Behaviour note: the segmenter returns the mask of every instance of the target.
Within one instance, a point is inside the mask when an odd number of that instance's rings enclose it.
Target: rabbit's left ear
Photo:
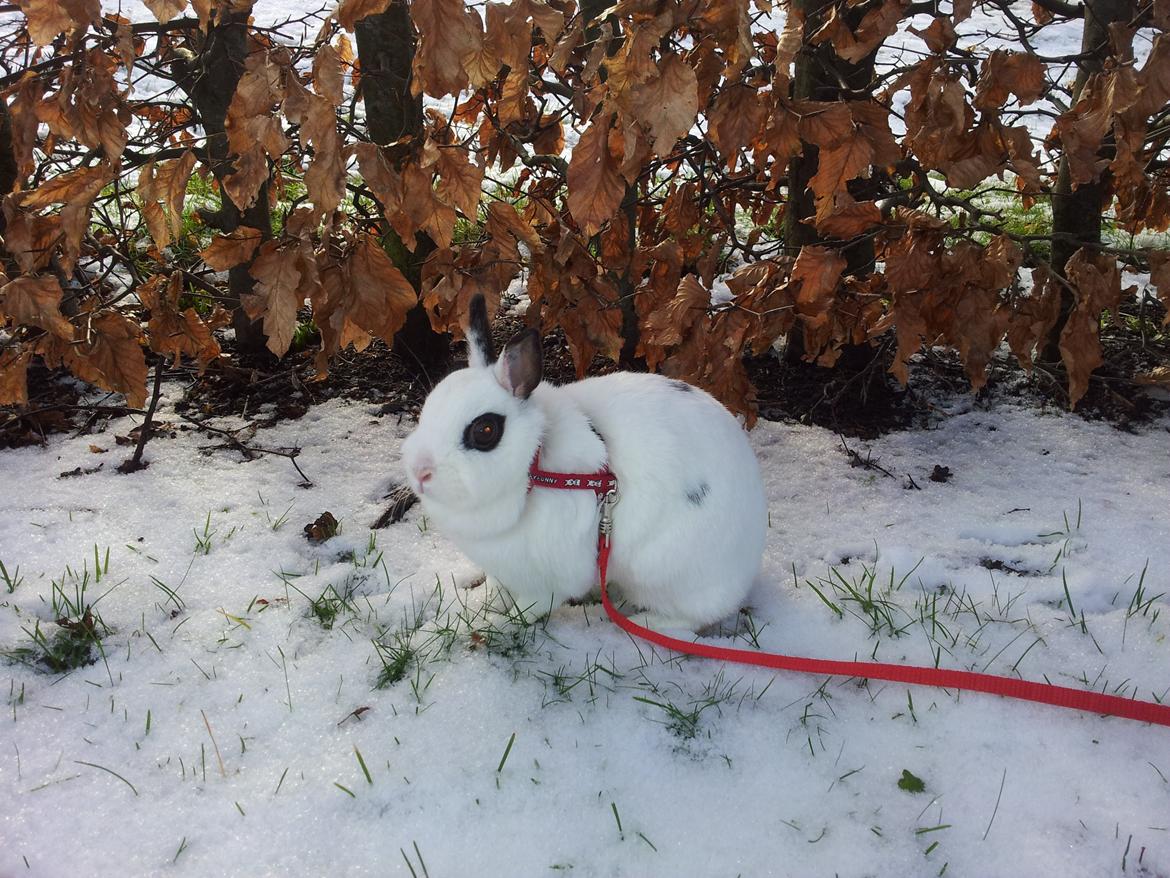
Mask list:
[[[527,399],[542,379],[543,359],[540,337],[536,330],[530,328],[519,333],[508,342],[495,366],[495,373],[498,381],[506,390],[519,399]]]
[[[472,298],[469,308],[469,324],[466,330],[466,334],[469,347],[468,354],[469,366],[477,368],[488,366],[496,360],[490,332],[490,328],[485,299],[482,294],[477,294]]]

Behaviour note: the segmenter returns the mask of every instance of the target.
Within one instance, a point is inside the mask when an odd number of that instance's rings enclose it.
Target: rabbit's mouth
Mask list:
[[[454,509],[468,504],[467,492],[457,474],[428,461],[413,462],[406,470],[407,482],[414,492],[426,506],[432,508]]]

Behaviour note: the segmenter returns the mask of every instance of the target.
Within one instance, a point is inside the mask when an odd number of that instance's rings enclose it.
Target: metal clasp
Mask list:
[[[613,527],[613,510],[621,498],[615,482],[600,498],[601,512],[599,524],[599,533],[608,547]]]

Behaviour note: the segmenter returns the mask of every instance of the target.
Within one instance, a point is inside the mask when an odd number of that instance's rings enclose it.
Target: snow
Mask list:
[[[219,439],[184,429],[169,386],[160,416],[177,429],[147,446],[148,469],[128,476],[113,471],[130,450],[113,444],[135,424],[114,419],[103,432],[0,453],[0,562],[22,581],[10,595],[0,583],[0,652],[28,647],[34,625],[53,631],[52,580],[71,590],[82,576],[106,626],[105,659],[63,675],[0,658],[0,876],[114,875],[425,874],[538,875],[939,875],[1167,875],[1170,861],[1170,730],[971,694],[795,675],[674,657],[620,633],[594,605],[556,610],[546,625],[526,630],[490,614],[478,571],[414,509],[402,523],[371,533],[397,471],[399,445],[413,424],[366,404],[332,401],[245,440],[268,449],[298,448],[310,488],[284,456],[244,460]],[[753,432],[772,515],[764,567],[748,614],[705,636],[709,641],[796,654],[965,668],[1164,699],[1170,688],[1170,442],[1170,420],[1128,434],[1055,411],[1001,405],[990,411],[962,398],[939,402],[933,427],[849,445],[893,474],[852,466],[834,433],[800,424],[761,422]],[[375,637],[392,644],[399,634],[422,656],[399,681],[379,690]],[[328,629],[310,612],[310,601],[330,590],[353,597]],[[327,509],[342,521],[341,533],[320,546],[307,542],[301,528]],[[1077,28],[1047,29],[1039,50],[1050,57],[1080,51]],[[314,10],[317,3],[257,3],[261,25]],[[964,26],[961,46],[981,42],[999,19],[979,11]],[[873,618],[844,585],[864,589],[872,570]],[[882,59],[922,46],[903,31]],[[926,782],[918,795],[896,786],[905,769]],[[135,21],[153,17],[133,0],[122,8]],[[110,569],[93,583],[95,546]],[[928,478],[936,463],[954,472],[944,484]]]
[[[147,445],[150,468],[128,476],[112,471],[130,451],[113,443],[134,424],[117,419],[103,432],[0,453],[0,560],[24,579],[11,595],[0,586],[0,650],[29,645],[25,628],[53,629],[49,582],[111,553],[108,570],[89,592],[107,626],[104,660],[60,676],[14,661],[0,663],[5,704],[0,762],[0,875],[109,875],[424,874],[494,875],[876,875],[1015,875],[1165,874],[1170,867],[1170,730],[979,695],[786,674],[673,656],[627,638],[593,605],[557,609],[545,626],[523,629],[488,614],[477,571],[413,509],[401,523],[371,535],[412,423],[367,404],[333,400],[245,440],[265,449],[298,448],[309,489],[286,458],[267,454],[249,462],[211,437],[181,428],[170,386],[160,416],[177,428]],[[1170,420],[1128,434],[1052,410],[978,406],[962,397],[938,403],[934,427],[849,445],[894,475],[850,465],[837,436],[816,426],[761,422],[751,434],[766,479],[771,521],[765,563],[749,613],[761,647],[776,652],[952,666],[1165,698],[1169,686]],[[421,667],[381,690],[373,637],[414,626]],[[875,594],[903,635],[872,631],[860,604],[844,600],[831,566],[849,583],[876,569]],[[355,597],[329,630],[309,613],[309,603],[330,585]],[[343,524],[337,537],[313,546],[300,530],[327,509]],[[705,636],[712,642],[748,646],[747,616]],[[1126,614],[1143,569],[1146,612]],[[905,769],[926,783],[918,795],[896,786]],[[937,463],[954,473],[945,484],[928,478]],[[59,473],[101,464],[100,472],[64,479]],[[838,619],[809,583],[843,609]],[[179,611],[152,577],[178,594]]]

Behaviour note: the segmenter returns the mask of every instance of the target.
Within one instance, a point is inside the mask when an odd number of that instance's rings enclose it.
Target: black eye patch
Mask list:
[[[491,412],[487,412],[476,417],[465,429],[463,436],[463,444],[466,449],[486,452],[494,449],[499,443],[504,432],[505,416]]]

